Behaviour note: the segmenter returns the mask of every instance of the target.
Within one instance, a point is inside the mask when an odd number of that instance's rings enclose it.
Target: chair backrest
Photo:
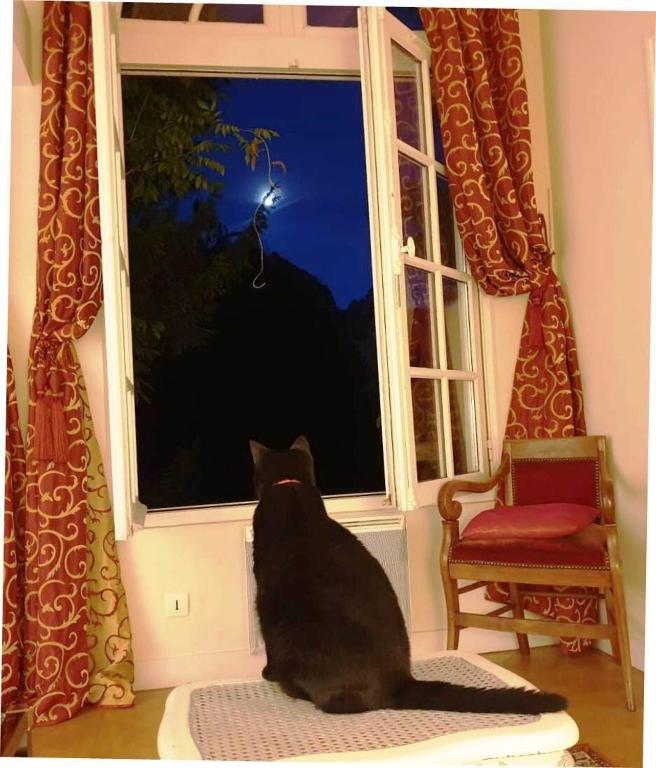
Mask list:
[[[584,504],[602,510],[608,472],[606,454],[606,440],[604,435],[536,440],[505,440],[502,449],[510,456],[510,470],[505,489],[505,503],[509,505],[526,505],[542,503],[561,502]]]

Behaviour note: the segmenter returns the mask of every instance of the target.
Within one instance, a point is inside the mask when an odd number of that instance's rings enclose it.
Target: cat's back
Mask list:
[[[292,558],[297,566],[299,557],[308,551],[308,547],[317,536],[319,530],[324,528],[327,517],[321,496],[318,490],[312,486],[301,484],[287,484],[268,488],[257,505],[253,519],[254,537],[254,552],[256,564],[269,561],[280,564],[289,563]]]

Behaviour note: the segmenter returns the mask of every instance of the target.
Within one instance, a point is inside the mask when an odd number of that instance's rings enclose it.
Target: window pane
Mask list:
[[[401,140],[417,149],[424,151],[425,144],[424,135],[424,122],[420,96],[421,92],[421,77],[419,64],[408,52],[392,42],[392,57],[397,135]]]
[[[437,180],[439,219],[440,249],[441,263],[455,269],[463,269],[457,254],[455,224],[453,216],[453,211],[447,179],[438,173]]]
[[[314,27],[325,27],[344,28],[357,26],[357,6],[327,6],[307,5],[307,25]]]
[[[187,21],[189,16],[192,4],[190,3],[165,3],[133,2],[123,2],[121,12],[122,18],[131,18],[149,20]]]
[[[434,138],[434,147],[435,157],[440,163],[445,164],[445,155],[443,147],[441,132],[441,128],[438,109],[435,98],[432,98],[432,122]],[[433,82],[431,77],[431,93],[434,93],[433,87]]]
[[[470,335],[468,305],[468,289],[467,284],[447,277],[442,278],[445,325],[447,367],[452,370],[471,370]]]
[[[430,233],[428,219],[428,173],[426,168],[403,154],[399,154],[400,201],[404,245],[411,236],[415,242],[415,257],[426,259],[433,255],[430,252]]]
[[[263,24],[263,6],[255,4],[216,4],[205,3],[202,8],[199,18],[200,21],[231,23],[242,23]]]
[[[463,381],[449,380],[449,387],[451,429],[454,465],[455,475],[478,471],[478,467],[474,390],[474,383],[470,381]]]
[[[316,463],[317,483],[324,495],[383,492],[385,488],[361,93],[359,81],[211,77],[139,76],[126,74],[122,79],[126,157],[131,296],[137,401],[136,416],[140,500],[152,509],[250,501],[254,498],[249,440],[254,439],[272,448],[287,448],[300,433],[308,437]],[[268,191],[266,153],[262,147],[254,170],[244,162],[244,151],[232,136],[213,136],[217,123],[235,125],[246,131],[265,129],[278,133],[269,143],[271,159],[285,163],[286,173],[275,167],[271,171],[282,192],[280,201],[266,210],[262,233],[264,270],[255,289],[253,282],[260,269],[261,251],[252,224],[254,211]],[[180,168],[180,136],[186,147],[211,145]],[[203,189],[185,181],[188,173],[214,185]],[[162,116],[181,129],[170,136],[162,128]],[[153,145],[158,148],[162,170],[151,163]],[[208,116],[206,104],[220,103],[220,111]],[[316,131],[319,123],[331,125],[330,131]]]
[[[409,351],[410,366],[415,367],[432,368],[436,367],[436,360],[434,336],[435,320],[435,301],[432,275],[416,268],[406,267],[406,293]]]
[[[418,31],[423,31],[424,27],[419,13],[419,9],[415,7],[387,7],[387,10],[410,29]]]
[[[443,422],[441,390],[440,380],[424,379],[411,379],[411,389],[416,457],[417,476],[418,482],[437,479],[446,476],[442,427]]]

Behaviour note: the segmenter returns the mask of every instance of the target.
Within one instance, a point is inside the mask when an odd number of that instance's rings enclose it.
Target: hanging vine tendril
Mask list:
[[[279,183],[273,179],[273,168],[277,166],[282,169],[283,175],[286,171],[286,166],[280,161],[272,161],[267,139],[260,138],[260,140],[265,150],[267,158],[267,173],[268,189],[257,206],[253,214],[252,221],[252,227],[256,235],[258,241],[260,254],[259,253],[260,268],[252,282],[253,288],[260,289],[266,286],[266,282],[259,282],[264,272],[264,247],[258,220],[258,216],[264,207],[273,208],[280,198],[279,190],[281,189]]]

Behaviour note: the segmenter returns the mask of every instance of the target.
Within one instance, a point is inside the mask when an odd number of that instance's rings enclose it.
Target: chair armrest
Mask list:
[[[615,523],[614,492],[613,482],[609,477],[604,477],[601,481],[600,485],[601,503],[601,509],[602,523],[605,525],[611,525]]]
[[[462,509],[461,503],[455,500],[454,495],[461,492],[482,493],[497,487],[507,475],[510,468],[510,459],[508,453],[503,453],[499,469],[487,480],[481,481],[451,480],[442,485],[438,494],[438,509],[443,519],[447,521],[455,521],[459,519]]]

